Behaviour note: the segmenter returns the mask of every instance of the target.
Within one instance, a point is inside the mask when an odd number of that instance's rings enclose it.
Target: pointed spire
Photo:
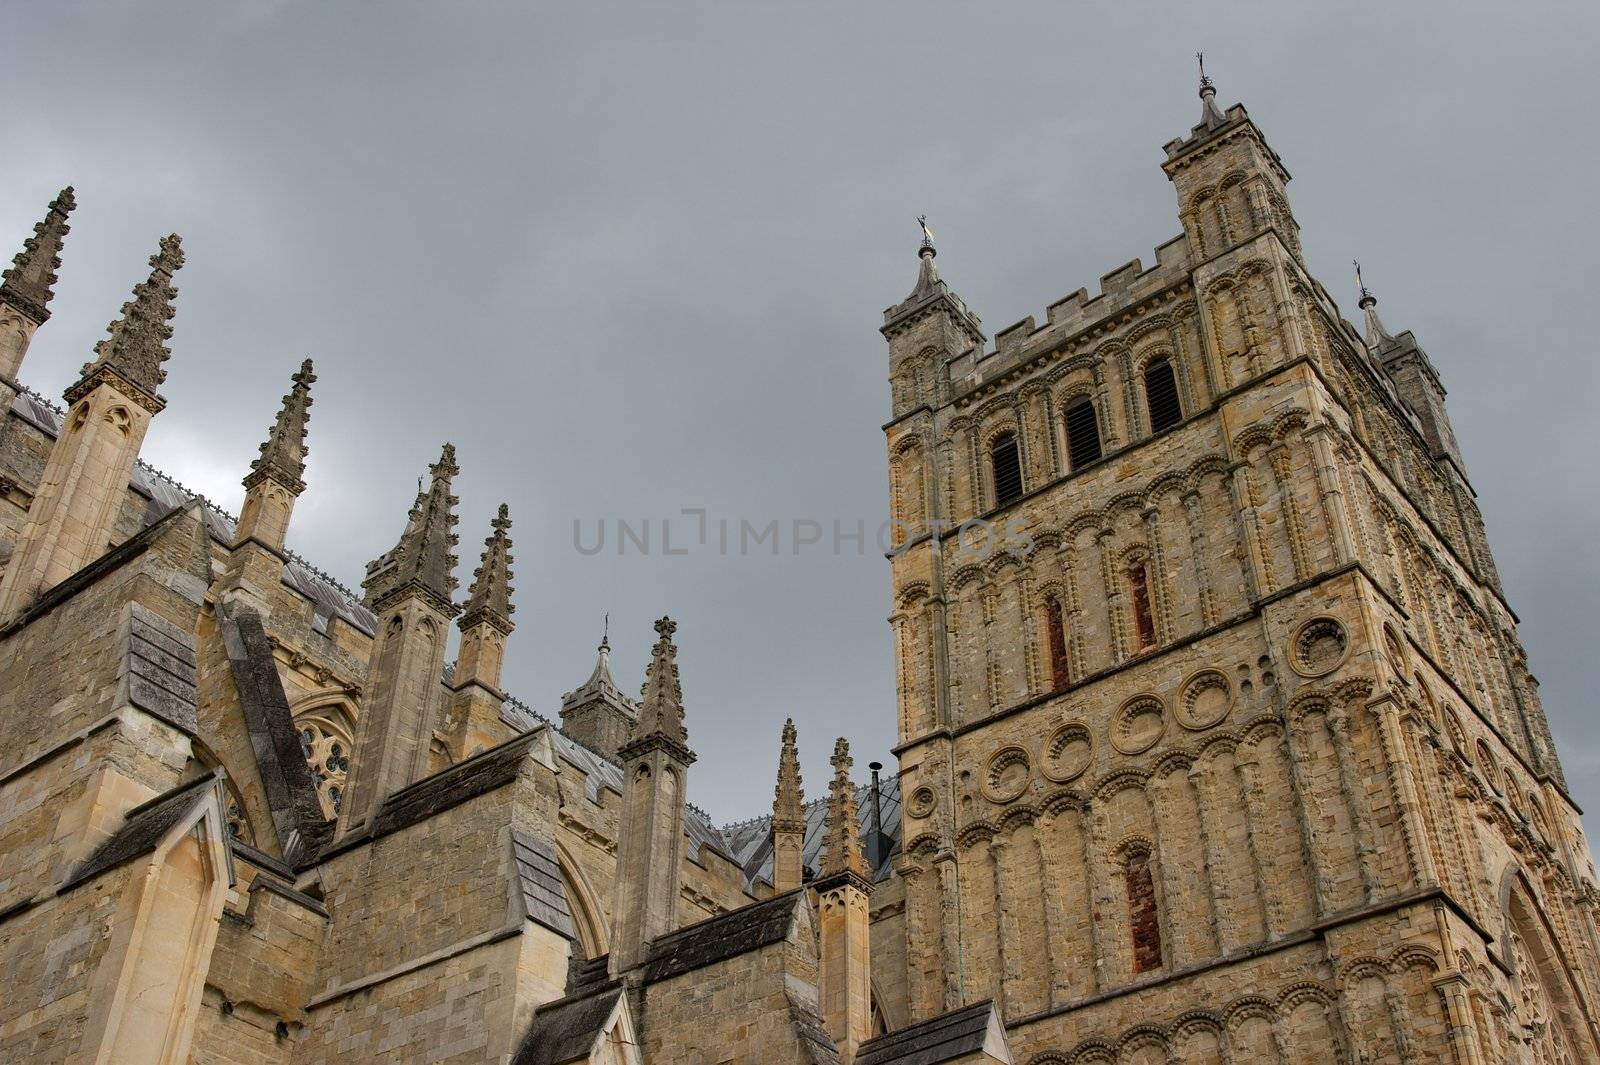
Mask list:
[[[286,394],[267,439],[260,447],[260,453],[243,482],[247,489],[262,480],[270,478],[297,495],[304,489],[303,477],[308,449],[305,444],[309,412],[312,402],[310,387],[316,380],[311,359],[306,357],[297,373],[292,376],[292,389]]]
[[[797,749],[797,733],[792,717],[784,723],[773,811],[773,825],[775,830],[782,826],[798,825],[803,828],[805,820],[803,791]]]
[[[70,404],[97,384],[102,372],[109,372],[159,404],[158,389],[167,377],[163,365],[172,354],[165,344],[174,331],[169,323],[176,313],[172,303],[178,292],[171,282],[173,274],[185,264],[179,235],[172,234],[162,239],[158,253],[150,258],[151,274],[147,280],[135,287],[132,299],[122,306],[122,317],[107,326],[108,339],[100,341],[96,348],[97,358],[83,367],[83,376],[65,395]]]
[[[76,205],[73,187],[68,186],[50,203],[45,216],[34,228],[33,236],[25,240],[22,250],[15,256],[11,267],[0,276],[0,298],[41,326],[51,316],[48,307],[61,263],[60,254],[64,238],[70,232],[67,217]]]
[[[1216,103],[1216,90],[1211,78],[1205,73],[1203,52],[1197,52],[1196,57],[1199,64],[1199,96],[1202,102],[1202,113],[1200,125],[1208,129],[1213,129],[1224,124],[1227,119]]]
[[[926,215],[917,218],[922,237],[918,252],[920,264],[916,285],[907,299],[909,300],[932,294],[938,291],[941,281],[935,261],[937,251],[933,241],[933,233],[926,220]]]
[[[859,833],[859,823],[854,786],[850,778],[850,771],[853,764],[847,740],[841,737],[836,742],[831,762],[834,772],[826,823],[822,872],[824,876],[851,873],[866,879],[868,875]]]
[[[1369,347],[1375,349],[1394,342],[1394,338],[1383,325],[1376,310],[1377,299],[1364,284],[1360,263],[1353,261],[1360,295],[1358,306],[1365,312],[1366,335],[1365,339]]]
[[[438,462],[430,467],[431,484],[420,491],[408,517],[408,522],[395,548],[369,565],[363,585],[374,608],[380,609],[383,601],[408,588],[422,592],[442,612],[452,616],[458,611],[451,600],[458,583],[453,574],[458,559],[452,550],[459,540],[453,529],[458,520],[453,510],[459,499],[451,494],[451,480],[459,471],[453,444],[445,443]]]
[[[492,532],[486,540],[480,564],[476,569],[460,627],[464,630],[482,621],[487,621],[508,635],[514,627],[510,617],[516,608],[511,602],[513,576],[510,552],[512,542],[508,535],[511,525],[507,503],[499,506],[497,517],[491,521]]]
[[[686,747],[687,739],[675,647],[673,639],[677,623],[664,616],[654,624],[659,638],[653,647],[642,695],[641,707],[629,746],[642,740],[654,737],[661,737],[681,747]]]

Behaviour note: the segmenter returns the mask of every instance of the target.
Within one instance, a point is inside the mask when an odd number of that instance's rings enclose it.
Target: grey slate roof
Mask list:
[[[874,861],[873,880],[881,880],[888,876],[892,867],[892,856],[900,847],[900,786],[897,774],[881,779],[880,798],[884,838],[875,852],[870,838],[873,830],[871,787],[865,784],[857,788],[856,797],[861,837],[869,859]],[[725,827],[721,831],[735,860],[743,867],[747,888],[758,879],[772,880],[771,816],[764,816]],[[828,802],[826,798],[820,798],[805,805],[806,825],[802,853],[803,864],[812,869],[820,869]]]
[[[218,774],[214,771],[159,795],[128,811],[120,828],[87,858],[57,892],[63,893],[154,849],[163,837],[199,804],[205,801]]]
[[[644,970],[644,981],[652,983],[701,968],[784,940],[793,921],[796,907],[803,902],[804,891],[793,891],[676,930],[653,941]]]
[[[855,1060],[856,1065],[937,1065],[984,1049],[993,1010],[992,1002],[986,1000],[871,1040],[861,1046]]]
[[[512,1065],[560,1065],[580,1059],[584,1061],[624,992],[621,982],[612,981],[598,988],[538,1007],[528,1032],[512,1061]]]

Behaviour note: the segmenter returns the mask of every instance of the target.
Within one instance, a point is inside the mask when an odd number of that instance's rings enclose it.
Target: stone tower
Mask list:
[[[1200,123],[1164,148],[1182,229],[1149,267],[1136,260],[1102,277],[1098,295],[1080,290],[985,341],[977,319],[940,276],[925,240],[915,290],[884,314],[892,395],[888,439],[901,779],[907,1006],[913,1020],[991,998],[1006,1020],[1018,1061],[1482,1062],[1600,1060],[1593,866],[1492,561],[1434,368],[1410,334],[1389,335],[1364,289],[1365,338],[1306,269],[1283,164],[1242,105],[1222,110],[1203,78]]]
[[[95,360],[84,365],[80,379],[65,392],[68,416],[51,450],[43,478],[32,501],[17,555],[10,563],[0,593],[0,622],[14,618],[41,594],[104,553],[111,544],[113,529],[150,420],[166,406],[157,390],[164,381],[176,289],[170,281],[185,260],[178,235],[163,238],[158,252],[149,259],[151,273],[122,307],[122,316],[108,327],[109,338],[98,343]]]

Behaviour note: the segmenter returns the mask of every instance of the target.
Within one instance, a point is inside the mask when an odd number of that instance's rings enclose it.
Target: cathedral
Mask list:
[[[1146,264],[1136,259],[993,336],[941,275],[926,228],[911,294],[886,310],[889,563],[898,769],[861,776],[843,739],[807,802],[792,722],[775,722],[774,805],[750,821],[720,827],[692,804],[695,634],[661,618],[640,688],[618,680],[606,639],[545,717],[500,686],[515,641],[512,516],[500,506],[462,598],[457,582],[456,451],[445,443],[389,547],[349,589],[285,546],[305,474],[316,375],[309,359],[291,376],[233,517],[139,459],[163,396],[184,249],[169,235],[59,406],[20,383],[32,335],[47,322],[75,195],[63,189],[0,281],[0,1062],[138,1065],[571,1065],[1257,1065],[1572,1065],[1600,1062],[1600,940],[1595,869],[1501,585],[1434,364],[1410,331],[1391,332],[1364,286],[1353,325],[1306,267],[1283,164],[1242,105],[1223,109],[1202,77],[1200,122],[1163,148],[1182,230]]]

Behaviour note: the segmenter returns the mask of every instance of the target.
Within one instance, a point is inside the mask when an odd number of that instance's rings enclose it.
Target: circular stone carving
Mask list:
[[[1062,783],[1075,779],[1086,770],[1092,757],[1093,739],[1089,729],[1081,723],[1073,722],[1062,725],[1050,737],[1044,748],[1041,771],[1053,782]]]
[[[1224,675],[1218,671],[1208,669],[1195,674],[1185,685],[1175,714],[1180,724],[1186,728],[1196,730],[1212,727],[1222,721],[1230,711],[1232,704],[1232,692],[1228,681]]]
[[[936,796],[932,789],[926,786],[920,786],[912,792],[907,803],[907,811],[913,818],[924,818],[931,814],[936,804]]]
[[[1320,617],[1309,620],[1298,629],[1291,643],[1291,659],[1296,671],[1307,677],[1321,676],[1331,672],[1343,664],[1348,653],[1348,639],[1343,625],[1336,618]]]
[[[1114,748],[1124,754],[1133,755],[1145,752],[1156,744],[1164,732],[1166,721],[1165,709],[1161,701],[1153,695],[1143,695],[1129,701],[1117,715],[1111,730],[1111,741]]]
[[[1021,747],[1011,746],[1000,749],[990,758],[984,780],[984,792],[989,799],[996,802],[1008,802],[1020,796],[1027,789],[1030,773],[1030,762],[1027,752]]]

